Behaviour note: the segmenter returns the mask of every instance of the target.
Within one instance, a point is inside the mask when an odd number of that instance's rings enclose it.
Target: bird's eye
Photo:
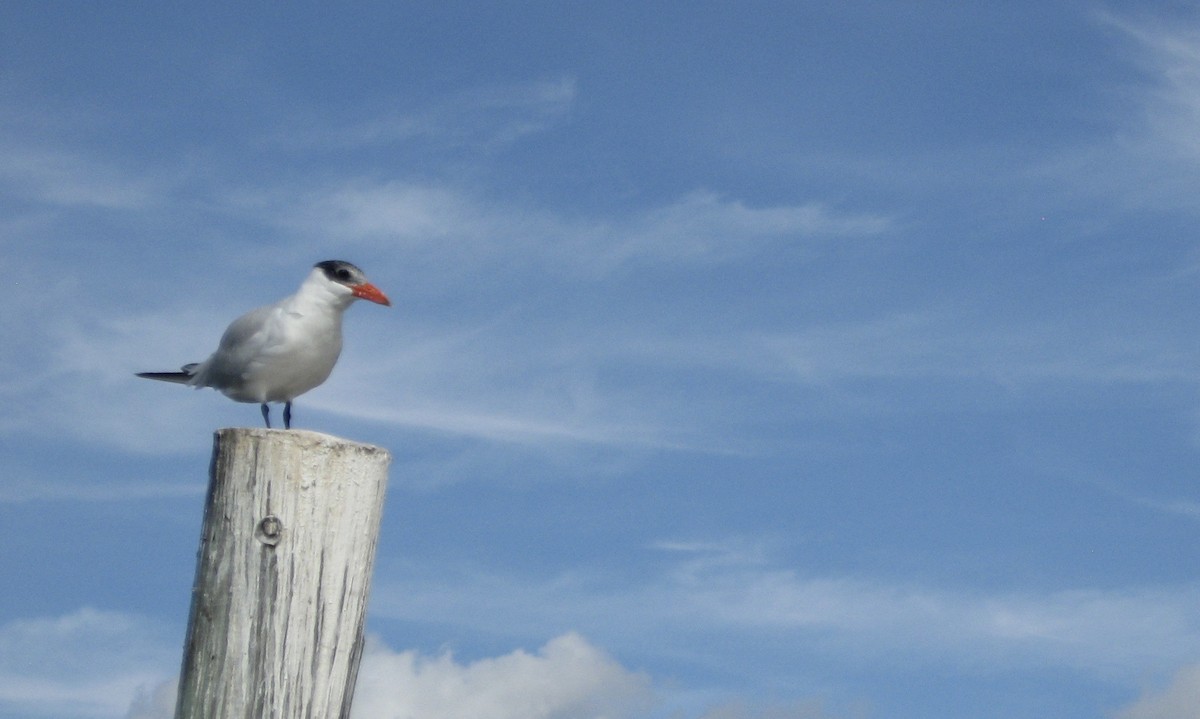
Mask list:
[[[344,268],[339,268],[335,274],[339,280],[347,281],[351,279],[351,273],[348,269]]]

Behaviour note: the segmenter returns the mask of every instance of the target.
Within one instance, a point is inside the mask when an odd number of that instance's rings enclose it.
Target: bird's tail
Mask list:
[[[194,363],[183,366],[179,372],[147,372],[135,373],[138,377],[156,380],[185,384],[190,383],[195,373],[198,364]]]

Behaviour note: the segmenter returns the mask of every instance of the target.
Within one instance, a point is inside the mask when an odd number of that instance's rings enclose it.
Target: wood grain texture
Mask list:
[[[216,435],[175,719],[326,719],[348,716],[362,650],[363,626],[390,459],[388,451],[313,432],[238,428],[219,430]]]

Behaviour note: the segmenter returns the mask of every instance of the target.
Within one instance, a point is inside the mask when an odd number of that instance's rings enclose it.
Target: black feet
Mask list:
[[[291,417],[291,411],[292,403],[289,401],[285,403],[283,412],[284,428],[286,429],[290,429]],[[261,412],[267,428],[271,428],[269,413],[269,407],[267,403],[261,403]]]

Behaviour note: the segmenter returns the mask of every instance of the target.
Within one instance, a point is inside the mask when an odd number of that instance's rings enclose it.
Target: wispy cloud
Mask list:
[[[922,311],[896,313],[855,322],[833,323],[743,338],[742,345],[754,348],[746,353],[747,359],[754,356],[799,380],[819,383],[840,378],[867,378],[890,379],[925,377],[948,379],[976,379],[1014,386],[1046,382],[1127,383],[1184,381],[1190,383],[1200,379],[1184,346],[1163,345],[1164,338],[1147,329],[1116,336],[1110,327],[1096,327],[1088,320],[1061,319],[1004,325],[989,318],[958,312]]]
[[[863,706],[850,708],[846,713],[829,711],[820,701],[811,700],[788,705],[764,705],[760,702],[741,701],[724,704],[707,710],[697,719],[834,719],[838,717],[850,717],[864,719],[872,714]]]
[[[397,181],[373,182],[358,180],[317,188],[242,193],[241,203],[298,236],[385,248],[419,256],[432,252],[447,266],[523,266],[569,276],[600,276],[631,263],[684,262],[706,264],[720,263],[791,243],[874,236],[888,231],[895,221],[881,214],[840,212],[818,202],[755,207],[708,190],[693,191],[668,204],[636,210],[619,217],[592,218],[560,214],[550,210],[487,199],[471,191],[449,185]]]
[[[22,481],[7,477],[0,481],[0,505],[34,502],[125,502],[140,500],[151,500],[203,496],[206,488],[200,483],[132,482],[128,483],[98,482],[90,481],[83,484],[56,482],[45,479],[37,481]]]
[[[141,209],[155,202],[161,189],[161,182],[133,176],[105,162],[87,158],[62,149],[40,149],[28,146],[16,146],[8,141],[0,152],[0,183],[10,195],[51,206],[66,207],[89,207],[126,211]]]
[[[586,335],[533,325],[523,328],[512,319],[465,329],[426,331],[409,324],[400,333],[358,333],[327,387],[305,396],[299,406],[401,427],[530,447],[578,444],[615,447],[737,453],[749,451],[753,437],[739,435],[737,398],[678,391],[654,379],[664,373],[699,378],[712,375],[747,386],[792,383],[837,399],[837,412],[863,412],[919,385],[926,400],[940,403],[964,397],[979,402],[980,392],[957,393],[969,383],[1007,397],[1050,385],[1066,389],[1112,384],[1193,383],[1198,380],[1183,350],[1150,333],[1120,338],[1081,326],[1071,330],[1061,325],[995,327],[959,314],[905,313],[857,322],[825,323],[804,328],[712,334],[702,326],[682,329],[675,336],[653,336],[635,323],[595,327]],[[129,424],[130,401],[143,418],[149,414],[175,427],[197,419],[195,412],[219,410],[224,399],[186,394],[177,388],[132,385],[139,343],[157,347],[179,346],[176,351],[156,350],[160,356],[195,360],[183,347],[196,338],[164,314],[159,335],[155,322],[138,322],[114,335],[108,331],[87,339],[77,334],[68,344],[73,385],[87,378],[92,398],[104,393],[119,411],[112,421]],[[600,379],[620,368],[658,371],[619,384]],[[66,391],[55,411],[70,417],[73,401]],[[93,409],[87,420],[94,428],[103,417]],[[361,319],[377,326],[382,318]],[[858,400],[844,402],[850,391]]]
[[[1172,500],[1164,500],[1141,497],[1134,499],[1137,503],[1156,511],[1197,520],[1200,520],[1200,502],[1182,499]]]
[[[1194,212],[1194,189],[1200,169],[1200,143],[1194,130],[1200,118],[1200,31],[1195,23],[1153,17],[1149,14],[1100,12],[1095,16],[1100,27],[1110,30],[1118,42],[1120,55],[1140,77],[1114,81],[1105,89],[1110,102],[1103,108],[1091,108],[1097,125],[1108,129],[1048,155],[1017,178],[1028,187],[1037,187],[1040,198],[1068,204],[1094,203],[1098,197],[1104,204],[1092,211],[1094,223],[1104,224],[1115,210],[1130,211],[1149,209]]]
[[[667,543],[669,562],[661,573],[633,586],[612,586],[601,577],[578,572],[547,578],[509,577],[478,571],[455,572],[441,566],[435,575],[379,576],[372,605],[378,616],[473,627],[477,631],[505,634],[546,631],[547,627],[572,626],[624,651],[644,651],[648,644],[678,661],[675,647],[694,646],[692,634],[745,636],[747,632],[779,638],[797,660],[819,656],[864,667],[886,668],[892,663],[966,667],[984,673],[1021,667],[1061,668],[1128,682],[1149,670],[1162,671],[1183,663],[1200,651],[1200,624],[1192,609],[1200,598],[1200,586],[992,592],[884,582],[867,577],[814,575],[747,552],[743,543],[735,543],[731,551],[701,545]],[[471,598],[486,597],[486,606]],[[504,616],[502,625],[491,618]]]
[[[694,429],[675,415],[679,411],[643,394],[638,387],[601,383],[597,378],[604,352],[591,353],[605,341],[603,334],[588,338],[554,337],[554,329],[543,333],[508,322],[489,322],[469,330],[450,330],[430,335],[420,331],[382,343],[373,338],[349,356],[329,383],[330,391],[312,396],[306,403],[315,408],[408,428],[461,436],[488,442],[555,449],[574,444],[639,449],[679,449],[704,447],[709,452],[720,448],[699,442]]]
[[[21,350],[12,359],[19,381],[0,384],[6,410],[0,413],[0,432],[16,435],[64,431],[79,440],[141,453],[160,453],[195,447],[195,435],[188,428],[220,425],[213,412],[215,397],[187,396],[188,388],[153,386],[132,376],[137,370],[171,368],[192,360],[220,335],[222,325],[214,314],[182,309],[121,316],[103,305],[84,312],[66,311],[38,318],[38,333],[21,336]],[[186,393],[174,401],[158,390],[175,389]],[[162,432],[146,433],[149,426],[158,427]]]
[[[570,76],[550,79],[488,86],[464,90],[419,108],[380,112],[377,116],[338,127],[319,129],[291,128],[278,134],[272,139],[282,147],[310,151],[321,148],[352,149],[406,143],[491,150],[502,149],[528,135],[543,131],[562,119],[571,109],[578,93],[576,80]]]
[[[611,425],[557,417],[523,417],[504,411],[488,412],[473,408],[446,405],[426,406],[365,407],[361,404],[346,404],[343,397],[335,403],[328,400],[315,402],[312,406],[331,412],[404,427],[464,436],[487,441],[528,445],[538,445],[558,443],[577,443],[665,449],[688,449],[687,444],[676,444],[656,434],[661,428]]]
[[[1169,150],[1175,154],[1182,153],[1192,161],[1200,160],[1200,142],[1193,131],[1200,118],[1200,30],[1195,25],[1148,18],[1133,18],[1105,12],[1099,16],[1107,26],[1115,29],[1134,43],[1138,51],[1132,57],[1144,72],[1147,82],[1139,95],[1144,108],[1145,138],[1162,144],[1159,150]]]
[[[909,585],[895,585],[859,578],[806,576],[796,570],[771,566],[730,564],[723,555],[704,553],[677,565],[664,585],[681,596],[679,611],[694,621],[804,633],[826,651],[877,661],[897,653],[923,663],[951,662],[977,666],[1059,666],[1127,679],[1151,667],[1163,670],[1200,651],[1200,625],[1189,609],[1200,597],[1200,586],[1114,590],[1066,589],[1043,592],[1018,591],[988,594]]]
[[[636,258],[719,262],[730,258],[763,250],[765,245],[798,240],[852,238],[879,235],[892,227],[893,221],[881,215],[864,214],[858,215],[840,214],[819,203],[758,207],[708,191],[695,191],[667,206],[651,209],[612,231],[613,239],[609,262],[617,264]]]
[[[698,322],[665,335],[636,321],[590,327],[586,333],[562,332],[554,328],[525,330],[510,322],[437,336],[416,336],[384,346],[375,343],[346,359],[346,370],[331,380],[337,391],[313,399],[318,407],[409,427],[530,445],[578,442],[618,446],[734,453],[750,451],[754,438],[738,427],[745,403],[733,393],[695,391],[709,377],[747,389],[793,385],[811,395],[829,397],[830,402],[809,402],[805,412],[861,413],[890,407],[897,396],[920,395],[919,402],[981,402],[991,393],[1005,403],[1022,396],[1045,402],[1044,387],[1075,393],[1109,385],[1195,384],[1200,379],[1183,344],[1150,328],[1120,337],[1085,320],[1006,325],[966,312],[899,312],[857,321],[824,322],[779,329],[727,330]],[[599,378],[616,371],[628,378],[618,385]],[[675,391],[681,381],[690,391]]]
[[[1122,337],[1086,321],[1007,326],[962,312],[900,312],[874,318],[733,331],[700,321],[663,335],[655,324],[632,320],[594,323],[582,328],[541,314],[506,311],[485,319],[429,324],[361,312],[348,319],[350,336],[340,365],[326,385],[300,399],[298,413],[314,410],[399,427],[553,452],[569,446],[726,453],[756,453],[756,438],[739,423],[752,412],[735,391],[696,391],[714,377],[744,389],[792,386],[831,401],[810,403],[805,411],[872,412],[917,388],[926,402],[979,401],[993,391],[1006,401],[1050,385],[1067,390],[1115,384],[1195,384],[1199,379],[1184,346],[1148,327]],[[188,428],[253,421],[254,413],[214,393],[149,383],[132,377],[135,371],[170,368],[203,358],[219,337],[225,321],[215,310],[167,308],[116,316],[110,311],[45,319],[39,335],[19,335],[27,346],[11,355],[12,379],[0,385],[7,407],[23,410],[0,415],[0,430],[18,434],[32,426],[64,428],[89,441],[147,453],[196,448]],[[147,434],[149,424],[163,432]]]
[[[262,280],[220,271],[228,266],[276,268],[280,256],[322,259],[332,245],[351,255],[370,254],[422,293],[470,297],[474,286],[492,281],[505,285],[503,312],[525,301],[513,288],[551,282],[600,282],[627,267],[713,266],[778,250],[808,252],[824,243],[886,234],[894,222],[882,214],[841,210],[815,200],[763,204],[703,189],[685,192],[672,201],[606,214],[569,212],[446,181],[375,179],[334,171],[334,179],[315,182],[266,179],[241,190],[220,180],[234,171],[216,160],[195,188],[209,220],[267,224],[274,232],[218,253],[211,266],[179,277],[186,289],[152,310],[130,309],[129,286],[157,281],[121,267],[101,280],[80,271],[90,286],[53,277],[56,304],[50,307],[15,280],[0,290],[12,311],[0,322],[14,340],[0,348],[0,399],[22,411],[0,414],[0,432],[63,427],[83,439],[140,451],[172,451],[186,447],[172,430],[221,423],[212,409],[225,400],[182,396],[182,389],[136,385],[132,371],[173,367],[203,358],[236,313],[279,296],[260,296],[228,312],[196,302]],[[714,445],[683,420],[689,411],[645,396],[643,389],[595,382],[599,369],[584,354],[623,341],[600,327],[593,337],[561,337],[567,318],[543,319],[523,329],[517,320],[432,352],[422,367],[397,333],[372,347],[376,367],[353,367],[371,382],[354,382],[342,366],[334,377],[347,394],[315,393],[303,401],[317,408],[379,422],[529,446],[570,443],[667,449]],[[385,116],[350,127],[338,141],[357,146],[444,134],[502,143],[551,124],[570,112],[580,88],[570,77],[465,91],[401,118]],[[154,205],[156,217],[179,207],[177,198],[161,196],[161,178],[142,179],[65,149],[43,152],[16,147],[0,164],[0,183],[54,207],[106,207],[133,223],[145,221],[143,209]],[[163,437],[146,437],[147,424],[163,429]],[[561,335],[538,341],[537,334]]]

